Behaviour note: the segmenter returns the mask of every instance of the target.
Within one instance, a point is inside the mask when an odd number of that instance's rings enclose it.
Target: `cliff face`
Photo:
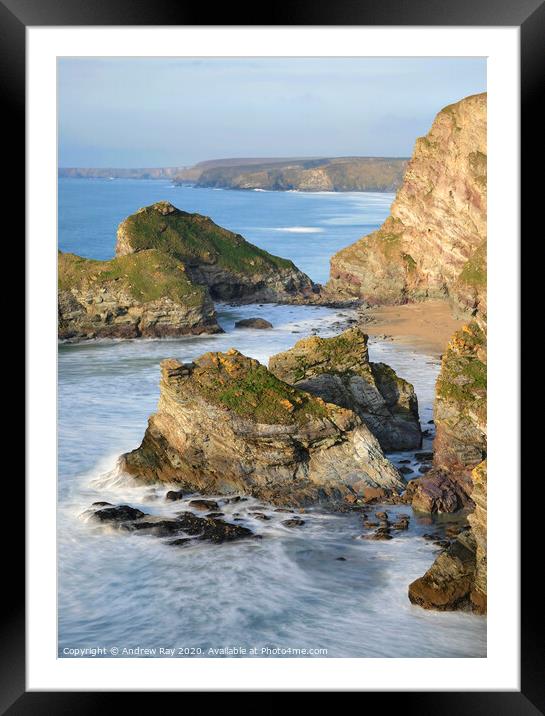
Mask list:
[[[328,290],[335,295],[360,297],[371,303],[400,303],[427,298],[450,297],[464,309],[475,310],[480,302],[486,271],[486,179],[487,171],[486,126],[486,93],[468,97],[438,113],[428,134],[418,139],[389,216],[380,229],[337,253],[332,259]]]
[[[370,363],[367,346],[368,336],[359,328],[352,328],[337,336],[330,338],[314,337],[298,341],[292,349],[271,357],[268,368],[279,378],[319,397],[326,401],[351,410],[359,416],[378,440],[383,450],[406,450],[420,447],[422,438],[418,412],[418,402],[412,385],[401,378],[385,363]]]
[[[120,224],[117,235],[116,256],[124,256],[144,250],[156,249],[172,257],[184,265],[187,276],[194,283],[208,287],[213,298],[224,300],[287,302],[297,301],[306,296],[312,296],[318,289],[306,275],[297,269],[291,261],[274,256],[248,242],[244,238],[217,225],[207,217],[181,211],[168,202],[163,201],[139,210]]]
[[[366,487],[381,487],[399,491],[404,485],[397,471],[384,456],[377,441],[354,413],[324,401],[279,380],[262,365],[233,349],[226,353],[207,353],[190,365],[167,359],[161,365],[161,392],[157,413],[151,417],[141,447],[121,457],[124,469],[146,481],[178,482],[187,489],[211,494],[245,493],[279,504],[295,504],[341,498],[349,494],[363,494]]]
[[[191,282],[175,260],[154,250],[148,250],[135,255],[121,257],[108,261],[97,261],[59,252],[58,267],[58,335],[60,339],[76,340],[96,338],[121,338],[158,337],[221,332],[212,301],[206,289]]]
[[[407,163],[407,159],[364,157],[347,157],[343,158],[272,161],[255,162],[250,163],[205,167],[196,179],[197,186],[237,189],[257,189],[283,191],[287,190],[308,191],[395,191],[400,185]],[[184,172],[179,179],[188,176],[195,176]]]

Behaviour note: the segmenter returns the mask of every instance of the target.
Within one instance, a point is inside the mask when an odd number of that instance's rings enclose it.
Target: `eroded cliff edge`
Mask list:
[[[486,138],[486,93],[468,97],[446,107],[438,113],[428,134],[418,139],[401,187],[391,208],[390,216],[378,230],[335,254],[331,260],[331,270],[327,290],[337,297],[357,297],[372,303],[401,303],[429,298],[450,298],[464,309],[477,310],[485,281],[486,239],[487,157]]]
[[[405,484],[395,467],[385,458],[378,442],[356,414],[281,381],[258,362],[233,349],[225,353],[206,353],[193,363],[183,364],[175,360],[165,360],[161,365],[160,397],[157,412],[151,416],[143,441],[139,448],[122,456],[122,468],[145,481],[176,482],[186,489],[206,494],[248,494],[273,503],[290,505],[342,499],[348,495],[364,495],[366,488],[382,487],[395,492],[402,490]]]

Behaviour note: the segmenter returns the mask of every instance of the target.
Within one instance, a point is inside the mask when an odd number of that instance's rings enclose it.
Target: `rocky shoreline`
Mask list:
[[[486,611],[486,212],[486,97],[478,94],[440,111],[427,137],[419,139],[390,216],[379,230],[333,256],[330,280],[324,292],[288,261],[267,254],[203,216],[182,212],[165,201],[140,210],[120,224],[115,259],[98,266],[78,257],[62,254],[61,329],[77,338],[94,322],[105,336],[108,330],[131,330],[129,317],[154,326],[153,331],[168,330],[160,312],[150,321],[149,282],[141,280],[152,262],[167,287],[171,268],[183,276],[185,295],[195,296],[196,328],[216,329],[213,300],[309,303],[355,301],[393,305],[439,298],[464,317],[464,325],[454,332],[443,353],[434,404],[434,427],[422,429],[414,387],[384,363],[369,362],[366,312],[360,313],[360,323],[332,338],[309,337],[270,359],[268,367],[234,349],[206,353],[188,363],[169,358],[161,363],[160,399],[139,447],[121,456],[120,468],[141,483],[169,486],[165,499],[174,502],[191,494],[187,506],[205,512],[202,517],[189,510],[159,521],[127,505],[95,505],[90,518],[126,531],[172,537],[180,545],[193,538],[218,542],[253,536],[223,514],[225,505],[251,497],[263,502],[252,518],[266,522],[284,509],[295,513],[284,527],[303,527],[305,521],[294,512],[302,508],[361,513],[363,539],[388,542],[408,529],[412,516],[427,515],[436,530],[428,537],[441,551],[427,572],[408,586],[408,599],[425,609]],[[116,313],[128,286],[140,286],[146,300]],[[419,475],[401,461],[395,466],[390,451],[409,451],[419,463]],[[434,430],[433,450],[421,449],[424,431]],[[392,520],[386,505],[411,507],[413,514],[399,513]],[[436,517],[451,514],[457,522],[440,529]],[[127,285],[125,263],[138,262]],[[254,328],[269,327],[257,317],[252,319]]]

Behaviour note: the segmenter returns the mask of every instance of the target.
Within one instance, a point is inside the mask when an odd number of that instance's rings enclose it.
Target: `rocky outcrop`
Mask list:
[[[394,191],[400,186],[407,163],[407,159],[382,157],[344,157],[342,158],[329,158],[249,161],[237,160],[203,163],[200,172],[197,166],[180,174],[178,178],[180,182],[191,180],[196,181],[196,186],[235,189],[255,189],[279,191],[293,190],[304,191]]]
[[[471,472],[474,485],[473,494],[476,504],[475,511],[468,517],[472,530],[461,532],[445,551],[441,552],[425,575],[411,583],[408,594],[411,602],[427,609],[448,610],[466,609],[481,614],[486,613],[487,595],[486,544],[486,460]]]
[[[399,473],[384,456],[378,443],[368,429],[352,411],[325,402],[278,379],[262,365],[233,349],[225,353],[207,353],[193,363],[183,364],[175,360],[164,360],[161,365],[161,389],[158,410],[150,419],[140,448],[122,456],[122,467],[131,474],[145,481],[176,482],[184,489],[216,494],[244,493],[278,504],[297,504],[338,499],[348,495],[363,495],[366,487],[380,487],[397,492],[405,486]]]
[[[454,334],[442,358],[441,370],[437,381],[434,414],[436,433],[434,448],[433,469],[424,476],[409,482],[406,494],[414,509],[426,512],[453,512],[463,508],[473,508],[471,470],[486,457],[487,442],[486,433],[486,386],[487,376],[485,323],[480,319],[471,322]]]
[[[213,299],[248,302],[299,302],[306,297],[311,297],[318,292],[318,287],[290,261],[270,254],[248,242],[243,237],[217,225],[208,217],[179,210],[168,202],[163,201],[141,209],[124,220],[119,226],[117,235],[116,256],[121,257],[151,249],[160,251],[170,256],[182,265],[188,278],[194,283],[208,288]]]
[[[328,292],[339,297],[352,296],[365,299],[369,303],[401,303],[428,298],[449,297],[463,309],[476,311],[483,297],[486,268],[486,188],[487,184],[486,111],[486,93],[468,97],[446,107],[438,113],[428,134],[418,139],[389,216],[380,229],[339,252],[332,258]]]
[[[370,363],[368,353],[368,336],[356,326],[333,338],[313,337],[301,340],[290,350],[272,356],[269,362],[269,369],[280,379],[320,397],[327,402],[352,410],[359,416],[378,440],[384,451],[405,450],[421,447],[422,436],[419,419],[417,398],[412,385],[401,378],[386,363]]]
[[[256,329],[265,330],[272,329],[273,325],[268,321],[261,318],[257,317],[255,318],[241,319],[235,322],[235,328],[252,328]]]
[[[406,492],[407,499],[412,502],[413,508],[431,512],[450,512],[461,508],[474,509],[468,518],[471,529],[462,535],[438,557],[425,575],[409,586],[409,597],[412,602],[426,608],[449,609],[467,608],[479,613],[486,613],[487,591],[486,509],[487,486],[486,451],[486,324],[480,311],[476,320],[465,326],[454,335],[443,357],[441,371],[437,382],[435,408],[436,436],[434,444],[434,468],[422,478],[410,482]]]
[[[487,606],[487,464],[485,460],[472,470],[473,491],[472,496],[475,506],[473,513],[469,515],[468,520],[476,542],[476,557],[475,574],[470,595],[471,602],[474,610],[480,613],[485,613]]]
[[[121,338],[160,337],[221,332],[211,298],[206,289],[191,282],[174,259],[155,250],[147,250],[134,255],[124,256],[108,261],[97,261],[59,252],[58,265],[58,339],[71,341],[96,338]]]

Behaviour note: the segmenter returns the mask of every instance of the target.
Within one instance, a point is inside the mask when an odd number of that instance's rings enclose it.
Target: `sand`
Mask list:
[[[396,341],[413,346],[414,348],[430,355],[439,356],[443,353],[452,334],[468,321],[453,318],[451,307],[447,301],[438,300],[398,306],[383,306],[367,309],[362,314],[364,318],[363,328],[370,336],[383,335],[390,336]]]

